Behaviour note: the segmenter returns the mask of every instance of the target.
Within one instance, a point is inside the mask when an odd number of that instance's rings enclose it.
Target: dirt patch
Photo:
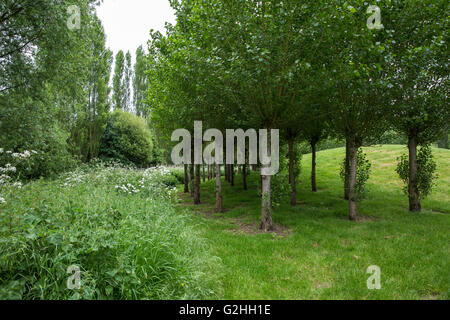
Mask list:
[[[236,234],[248,234],[252,235],[261,234],[273,234],[282,237],[287,237],[291,232],[292,231],[288,228],[279,224],[274,224],[274,230],[267,232],[263,230],[259,229],[259,224],[253,223],[247,223],[240,221],[236,220],[232,222],[238,226],[238,227],[239,228],[227,231]]]
[[[377,221],[381,220],[377,217],[372,216],[368,215],[364,216],[359,216],[359,221],[357,222],[365,222]]]

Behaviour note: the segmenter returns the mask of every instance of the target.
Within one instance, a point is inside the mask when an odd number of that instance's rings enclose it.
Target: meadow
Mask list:
[[[204,236],[212,246],[214,255],[219,256],[225,269],[221,277],[225,299],[448,299],[450,294],[450,215],[450,151],[442,149],[433,149],[438,167],[439,178],[431,196],[422,203],[423,213],[409,213],[408,208],[408,197],[402,192],[403,184],[395,172],[397,158],[406,151],[406,147],[386,145],[363,149],[372,164],[372,173],[367,185],[367,196],[359,205],[359,214],[364,218],[362,222],[356,223],[348,220],[348,204],[343,198],[343,184],[339,176],[339,168],[346,151],[342,148],[319,152],[317,162],[318,193],[310,192],[310,181],[311,155],[304,155],[297,190],[297,206],[291,207],[287,202],[274,209],[273,217],[277,232],[265,234],[257,229],[260,219],[260,200],[257,188],[259,177],[256,171],[249,176],[249,187],[247,191],[243,190],[237,175],[234,188],[224,181],[224,214],[214,214],[214,180],[203,184],[201,190],[203,204],[197,207],[188,206],[186,195],[182,195],[181,206],[190,208],[196,218]],[[366,270],[371,264],[381,268],[381,290],[368,290]]]
[[[311,192],[309,178],[311,155],[303,156],[297,191],[298,204],[292,208],[287,200],[274,208],[275,232],[263,233],[258,228],[260,216],[259,173],[252,170],[248,178],[248,190],[243,190],[240,175],[236,175],[234,188],[223,180],[224,213],[214,213],[215,180],[201,184],[201,205],[193,206],[191,196],[182,192],[183,170],[161,167],[143,170],[120,166],[107,166],[101,163],[84,165],[55,179],[41,179],[2,191],[6,202],[0,205],[0,299],[448,299],[450,284],[449,236],[450,224],[450,150],[433,149],[438,168],[439,178],[431,196],[423,202],[423,213],[408,213],[408,200],[402,191],[403,184],[395,172],[395,166],[404,146],[377,146],[364,149],[373,166],[366,197],[359,205],[360,222],[348,221],[347,203],[343,198],[343,184],[339,176],[339,167],[346,151],[340,148],[319,152],[317,165],[318,193]],[[366,282],[370,275],[365,272],[373,264],[381,269],[381,290],[368,290]],[[69,289],[67,284],[70,266],[77,266],[81,271],[80,289]]]

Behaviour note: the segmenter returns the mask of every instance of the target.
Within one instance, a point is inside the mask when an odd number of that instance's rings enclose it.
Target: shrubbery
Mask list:
[[[208,254],[208,248],[195,231],[188,217],[175,211],[171,194],[175,189],[170,185],[176,180],[165,167],[145,170],[133,170],[122,167],[106,167],[98,162],[94,167],[84,166],[53,181],[40,180],[27,184],[11,193],[0,206],[0,299],[191,299],[210,298],[214,296],[215,280],[209,277],[218,266],[214,258]],[[68,271],[69,266],[78,266],[81,272],[81,286],[79,290],[67,289]]]
[[[364,198],[366,194],[366,183],[370,177],[371,167],[371,163],[367,158],[365,153],[364,153],[362,148],[359,148],[357,154],[357,173],[355,189],[356,191],[357,200],[360,200]],[[340,169],[340,176],[343,181],[345,181],[345,159],[344,159]]]
[[[436,169],[436,163],[433,157],[431,147],[428,145],[423,146],[419,147],[417,157],[417,185],[419,192],[419,197],[423,199],[428,196],[431,192],[435,182],[437,178]],[[399,162],[397,166],[396,170],[400,177],[404,182],[406,184],[403,190],[404,190],[405,194],[408,194],[409,177],[409,158],[407,154],[403,154],[398,160]]]
[[[138,167],[147,167],[152,164],[153,156],[153,140],[151,132],[145,120],[130,113],[117,110],[111,114],[105,131],[101,141],[99,156],[102,160],[107,161],[116,160],[126,164],[132,164]]]

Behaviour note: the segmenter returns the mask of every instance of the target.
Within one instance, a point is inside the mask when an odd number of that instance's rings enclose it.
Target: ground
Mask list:
[[[422,202],[423,213],[408,213],[408,200],[402,191],[402,183],[395,171],[397,159],[407,148],[400,146],[378,146],[363,149],[372,163],[372,173],[368,185],[368,195],[359,206],[359,213],[364,219],[358,223],[347,220],[347,203],[343,198],[343,187],[339,175],[339,167],[345,153],[343,148],[319,152],[317,162],[318,193],[310,192],[310,170],[311,155],[304,155],[302,162],[302,169],[297,188],[298,206],[281,205],[274,210],[273,217],[276,228],[275,233],[263,233],[257,230],[260,213],[260,201],[257,190],[258,175],[255,171],[250,174],[248,191],[243,190],[240,176],[236,176],[236,187],[223,182],[225,212],[221,214],[214,213],[214,180],[201,185],[202,206],[186,205],[191,199],[180,192],[178,209],[189,211],[202,235],[210,244],[213,254],[221,259],[224,270],[218,270],[224,299],[449,299],[450,293],[450,150],[433,149],[438,167],[439,179],[432,195]],[[371,276],[365,272],[371,264],[381,268],[381,290],[371,290],[367,289],[367,279]]]

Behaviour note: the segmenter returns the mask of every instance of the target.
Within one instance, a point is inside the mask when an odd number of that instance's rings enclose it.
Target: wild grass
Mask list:
[[[173,188],[178,180],[163,168],[144,171],[115,167],[91,167],[85,166],[54,180],[40,180],[25,185],[20,189],[13,190],[6,199],[6,203],[0,206],[0,299],[195,299],[215,297],[214,280],[217,262],[209,253],[209,247],[199,236],[187,215],[175,212],[173,204]],[[69,290],[67,286],[68,268],[74,264],[81,270],[81,288]]]

